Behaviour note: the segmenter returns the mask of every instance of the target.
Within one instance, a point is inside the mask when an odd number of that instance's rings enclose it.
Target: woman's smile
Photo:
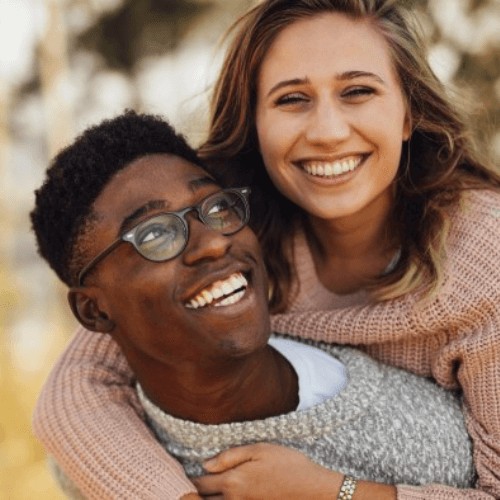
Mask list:
[[[341,159],[328,161],[324,160],[310,160],[301,162],[301,165],[305,172],[309,174],[309,175],[328,178],[329,177],[338,177],[354,170],[360,165],[363,159],[363,156],[349,156]]]
[[[369,155],[349,155],[335,160],[327,160],[313,159],[294,162],[297,168],[305,174],[305,182],[311,182],[319,185],[328,186],[333,186],[349,182],[362,168],[365,161]]]
[[[369,22],[351,19],[341,14],[328,13],[297,21],[280,32],[264,58],[259,74],[256,119],[260,150],[270,178],[282,193],[313,217],[329,220],[373,212],[373,202],[387,204],[387,199],[393,195],[391,187],[399,167],[402,144],[409,136],[406,104],[385,41]]]

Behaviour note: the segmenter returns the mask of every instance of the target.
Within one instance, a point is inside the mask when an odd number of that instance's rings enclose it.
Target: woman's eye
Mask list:
[[[375,89],[368,87],[352,87],[347,89],[342,93],[342,97],[352,100],[358,100],[356,99],[362,100],[362,99],[370,96],[375,93]]]
[[[279,106],[290,105],[305,102],[309,101],[308,100],[307,96],[301,93],[297,92],[295,93],[290,93],[283,96],[282,96],[276,100],[276,105]]]

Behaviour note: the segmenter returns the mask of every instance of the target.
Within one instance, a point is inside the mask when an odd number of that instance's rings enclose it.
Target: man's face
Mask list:
[[[179,367],[191,364],[201,368],[232,360],[253,352],[266,344],[270,331],[267,303],[267,282],[258,241],[252,231],[246,226],[233,235],[225,236],[203,224],[193,211],[186,215],[189,227],[189,239],[183,252],[173,259],[162,262],[152,262],[141,256],[130,243],[123,243],[97,265],[94,276],[87,278],[88,286],[97,290],[100,307],[115,324],[112,334],[123,350],[134,370],[141,366],[164,364]],[[90,257],[95,256],[122,234],[150,216],[169,211],[176,211],[197,204],[209,195],[220,191],[220,187],[199,167],[173,155],[159,154],[144,157],[133,162],[115,175],[94,203],[94,210],[98,217],[89,252]],[[204,306],[204,297],[213,301]]]

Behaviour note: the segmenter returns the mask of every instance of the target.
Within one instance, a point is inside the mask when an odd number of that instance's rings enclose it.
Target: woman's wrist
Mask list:
[[[330,496],[327,498],[332,498],[332,492],[337,494],[336,499],[339,500],[397,500],[397,491],[395,486],[381,483],[359,480],[348,474],[344,475],[336,472],[332,472],[330,478]]]
[[[338,494],[337,500],[352,500],[356,489],[357,484],[357,480],[353,477],[349,475],[345,475]]]
[[[355,492],[351,500],[397,500],[397,491],[395,486],[386,484],[367,481],[356,480],[356,485]]]

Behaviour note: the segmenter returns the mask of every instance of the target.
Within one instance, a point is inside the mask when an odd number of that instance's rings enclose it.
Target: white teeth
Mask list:
[[[215,300],[219,299],[224,296],[227,296],[213,305],[218,307],[222,306],[231,305],[239,301],[245,293],[248,283],[246,278],[240,273],[235,273],[226,279],[221,281],[216,282],[200,292],[193,298],[185,304],[186,307],[192,309],[198,309],[210,304]],[[241,288],[245,288],[243,290],[239,290]],[[237,289],[238,292],[234,293]]]
[[[305,163],[303,165],[304,170],[309,174],[314,176],[325,177],[337,176],[354,170],[362,161],[362,157],[351,157],[346,159],[330,162],[313,161]]]
[[[205,290],[204,289],[201,293],[201,294],[205,300],[207,304],[210,304],[214,299],[213,295],[208,292]]]
[[[244,286],[244,283],[240,280],[238,276],[234,275],[230,278],[231,285],[236,289],[241,287]]]
[[[234,294],[221,300],[221,301],[214,304],[215,307],[219,307],[224,306],[231,305],[239,301],[243,296],[245,292],[245,290],[240,290],[242,291],[237,292]]]

